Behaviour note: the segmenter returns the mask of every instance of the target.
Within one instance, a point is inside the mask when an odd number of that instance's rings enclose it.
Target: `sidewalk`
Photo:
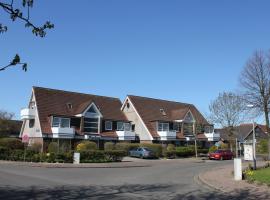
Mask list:
[[[259,186],[254,184],[250,184],[246,181],[245,180],[239,181],[235,181],[233,175],[233,164],[230,165],[227,165],[220,167],[215,168],[210,171],[208,171],[201,173],[198,177],[201,182],[206,185],[219,191],[226,193],[234,194],[236,193],[238,194],[245,191],[248,191],[253,194],[261,198],[258,199],[269,197],[270,195],[270,191],[269,187],[262,185]],[[243,162],[243,168],[245,168],[248,166],[248,162]],[[258,161],[257,166],[263,166],[264,162],[259,162]]]

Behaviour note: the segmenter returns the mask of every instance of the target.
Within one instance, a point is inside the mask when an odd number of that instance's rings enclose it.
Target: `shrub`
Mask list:
[[[22,150],[24,149],[24,145],[21,141],[20,139],[12,138],[1,138],[0,141],[0,146],[5,147],[12,150],[16,149],[20,149]]]
[[[214,145],[215,146],[211,146],[209,149],[209,153],[211,153],[219,149],[218,148],[218,147]]]
[[[167,149],[167,151],[175,151],[175,145],[173,144],[168,144]]]
[[[229,145],[225,143],[222,143],[220,147],[222,149],[228,149],[229,147]]]
[[[58,143],[54,142],[51,142],[48,146],[48,152],[50,153],[54,153],[54,154],[58,153],[59,148]]]
[[[87,151],[81,151],[80,154],[80,159],[81,163],[86,163],[99,162],[103,162],[107,161],[105,159],[105,155],[104,151],[96,150],[89,150]]]
[[[194,156],[195,154],[195,148],[194,150],[193,146],[190,146],[186,147],[176,147],[176,155],[179,157],[187,157]]]
[[[11,151],[9,156],[8,160],[17,161],[23,161],[24,159],[24,151],[22,150],[17,150],[19,149]]]
[[[56,153],[52,152],[50,153],[49,153],[47,158],[47,162],[52,163],[56,162]]]
[[[9,159],[10,149],[9,149],[6,147],[1,147],[0,145],[0,160],[8,160]]]
[[[114,150],[115,148],[115,144],[112,142],[106,142],[104,145],[104,150]]]
[[[118,143],[115,145],[115,149],[117,150],[121,150],[125,151],[128,156],[128,152],[132,149],[137,148],[141,145],[138,143]]]
[[[209,149],[198,149],[197,152],[199,154],[207,154],[209,151]]]
[[[126,152],[122,150],[107,150],[104,152],[107,160],[113,162],[117,162],[122,161],[123,157],[126,156]]]
[[[86,151],[94,150],[97,150],[97,146],[95,142],[89,141],[84,141],[80,143],[76,146],[76,150],[79,152]]]
[[[174,159],[176,156],[176,150],[166,150],[164,153],[164,157],[171,159]]]
[[[42,149],[42,144],[38,143],[36,143],[32,144],[32,145],[27,147],[27,149],[34,151],[36,153],[40,153]]]

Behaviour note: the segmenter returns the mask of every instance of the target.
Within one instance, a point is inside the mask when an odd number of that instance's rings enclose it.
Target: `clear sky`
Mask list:
[[[0,9],[0,22],[9,25],[9,32],[0,35],[0,65],[4,65],[17,53],[21,54],[22,61],[28,61],[29,69],[27,73],[18,68],[14,68],[0,73],[1,94],[0,99],[0,109],[4,109],[15,113],[18,119],[20,109],[27,106],[32,85],[109,96],[118,97],[122,100],[129,94],[179,101],[195,104],[203,114],[207,112],[210,101],[216,98],[219,92],[239,89],[238,80],[239,74],[250,55],[257,49],[270,49],[270,1],[232,0],[185,0],[101,0],[55,1],[51,0],[41,1],[36,0],[32,13],[32,19],[36,24],[41,24],[47,20],[51,20],[55,25],[55,30],[49,31],[45,39],[38,38],[31,34],[31,29],[24,29],[24,24],[19,22],[11,23],[7,15]]]

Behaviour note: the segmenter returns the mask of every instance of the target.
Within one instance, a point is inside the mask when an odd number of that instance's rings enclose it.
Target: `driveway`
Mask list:
[[[234,163],[231,161],[208,161],[204,162],[192,159],[184,159],[182,160],[156,160],[138,161],[141,162],[147,162],[148,166],[144,167],[114,168],[50,168],[23,166],[19,166],[12,164],[0,163],[0,199],[161,199],[165,200],[170,199],[239,199],[246,198],[242,195],[231,197],[229,195],[220,193],[209,188],[204,187],[198,183],[196,176],[202,172],[221,165]]]

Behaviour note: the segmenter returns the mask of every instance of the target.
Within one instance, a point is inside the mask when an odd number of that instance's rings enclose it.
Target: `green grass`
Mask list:
[[[259,182],[262,183],[270,184],[270,168],[263,168],[265,169],[261,169],[254,171],[254,173],[252,177],[254,180]]]

